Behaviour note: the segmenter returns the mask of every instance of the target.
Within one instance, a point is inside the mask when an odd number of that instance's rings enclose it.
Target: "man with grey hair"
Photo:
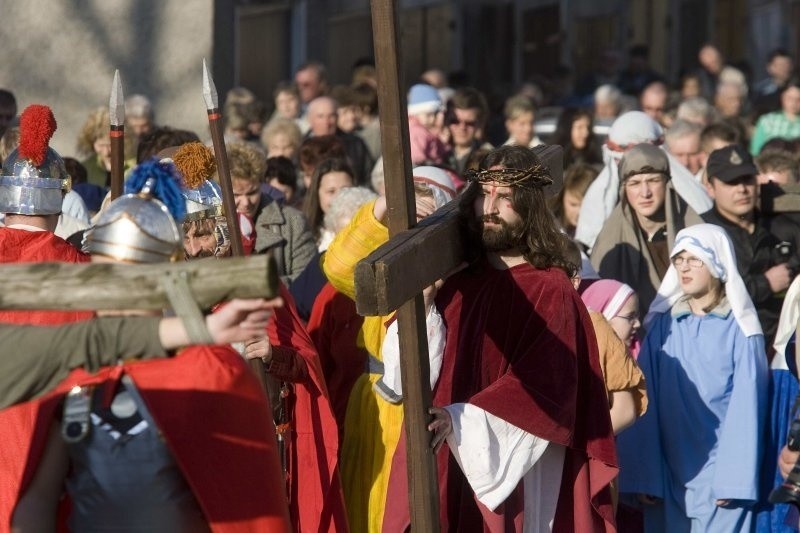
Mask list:
[[[696,179],[700,180],[705,160],[708,157],[702,152],[700,138],[702,129],[699,125],[678,118],[665,132],[665,143],[667,151],[694,175]]]
[[[697,124],[704,127],[714,122],[716,115],[714,108],[702,97],[693,97],[682,102],[678,107],[676,118]]]
[[[125,98],[125,116],[127,125],[130,126],[132,133],[138,138],[145,134],[149,133],[155,128],[154,119],[154,112],[151,102],[145,95],[139,94],[135,94]]]
[[[597,88],[594,93],[594,115],[595,121],[613,122],[619,114],[621,107],[621,100],[622,94],[620,90],[613,85],[607,84]]]

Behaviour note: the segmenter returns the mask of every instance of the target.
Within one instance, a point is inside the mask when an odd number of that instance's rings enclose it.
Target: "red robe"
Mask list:
[[[33,472],[26,470],[26,459],[30,453],[38,457],[42,452],[48,429],[47,425],[36,426],[36,418],[41,399],[16,405],[0,411],[0,442],[6,443],[0,449],[0,533],[9,531],[11,514],[18,498],[20,487],[28,484]],[[81,263],[88,262],[89,256],[79,251],[62,239],[47,231],[33,231],[4,227],[0,231],[0,263],[55,262]],[[41,325],[58,325],[91,318],[94,313],[82,311],[0,311],[0,322]],[[12,348],[3,346],[3,351]]]
[[[42,400],[39,415],[40,425],[47,429],[54,420],[64,394],[73,386],[107,384],[110,392],[125,372],[131,377],[152,415],[166,443],[194,494],[214,533],[246,533],[256,531],[290,532],[290,528],[276,443],[271,425],[271,412],[260,385],[242,358],[228,346],[193,346],[183,350],[173,358],[129,362],[122,366],[106,367],[94,375],[77,368],[54,391]],[[28,470],[33,474],[41,456],[29,458]]]
[[[433,405],[444,406],[456,403],[470,403],[536,436],[566,447],[562,478],[553,531],[558,533],[616,531],[608,486],[618,470],[606,395],[592,325],[585,307],[565,274],[558,269],[538,270],[525,263],[501,272],[484,263],[478,273],[464,271],[449,278],[437,296],[437,306],[441,311],[447,330],[445,350],[440,378],[434,390]],[[523,491],[522,482],[506,501],[493,511],[479,503],[456,461],[445,445],[438,456],[441,525],[443,531],[522,531]],[[390,495],[390,500],[403,513],[404,462],[397,456],[391,474],[398,479]],[[384,531],[393,531],[404,524],[396,519]]]
[[[268,336],[274,348],[293,351],[303,360],[307,371],[307,378],[293,385],[294,395],[290,418],[292,422],[292,434],[289,443],[289,471],[290,513],[297,531],[312,533],[323,532],[344,532],[348,530],[343,498],[338,469],[338,431],[331,407],[320,362],[315,347],[300,319],[289,291],[281,283],[280,294],[285,303],[284,307],[277,309],[268,327]]]
[[[345,416],[351,390],[358,377],[364,374],[368,353],[364,348],[358,345],[358,339],[364,319],[356,311],[355,302],[335,289],[331,284],[327,283],[320,292],[315,301],[308,324],[308,331],[318,351],[334,414],[339,428],[340,440],[343,432]]]

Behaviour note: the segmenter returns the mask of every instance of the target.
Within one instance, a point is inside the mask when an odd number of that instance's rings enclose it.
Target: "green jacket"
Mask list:
[[[167,353],[161,345],[158,334],[160,317],[108,317],[56,327],[0,324],[0,346],[15,348],[5,352],[0,359],[0,409],[42,395],[57,385],[74,369],[82,366],[92,373],[103,366],[115,364],[119,359],[165,357]]]

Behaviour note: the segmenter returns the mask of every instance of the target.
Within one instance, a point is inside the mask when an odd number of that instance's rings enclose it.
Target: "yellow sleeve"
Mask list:
[[[338,233],[323,256],[323,270],[327,278],[336,289],[350,298],[355,300],[355,282],[354,278],[355,268],[359,261],[363,259],[389,239],[388,228],[378,221],[373,214],[374,200],[361,207],[348,225]]]

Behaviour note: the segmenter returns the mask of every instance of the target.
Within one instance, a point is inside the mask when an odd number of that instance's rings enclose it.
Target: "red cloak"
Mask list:
[[[48,429],[66,391],[76,385],[95,385],[110,381],[109,391],[125,372],[132,378],[209,523],[214,533],[245,533],[255,531],[290,532],[288,512],[282,487],[282,477],[268,403],[259,384],[242,358],[228,346],[194,346],[183,350],[173,358],[131,362],[124,365],[104,368],[94,375],[77,368],[53,392],[41,400],[37,425]],[[28,458],[27,479],[32,478],[42,454]]]
[[[338,468],[338,431],[329,399],[324,377],[317,352],[296,310],[292,296],[281,283],[280,294],[285,303],[284,307],[275,310],[274,319],[270,321],[267,332],[271,343],[274,347],[292,350],[303,360],[307,369],[308,378],[294,385],[293,408],[290,415],[292,423],[292,437],[289,442],[289,471],[290,513],[297,531],[312,533],[323,532],[346,532],[348,528]]]
[[[0,448],[0,532],[8,531],[12,512],[18,498],[20,487],[30,482],[31,473],[25,470],[26,458],[30,455],[41,456],[49,426],[36,427],[36,418],[40,400],[16,405],[0,411],[0,442],[5,443]],[[30,231],[3,226],[0,230],[0,263],[57,262],[79,263],[88,262],[89,256],[82,253],[55,234],[45,231]],[[58,325],[92,318],[93,313],[82,311],[0,311],[0,322],[39,325]],[[2,351],[13,349],[13,347],[3,346]]]
[[[433,405],[444,406],[456,403],[471,403],[534,435],[566,447],[562,478],[553,529],[557,533],[616,531],[608,485],[618,470],[606,395],[591,321],[586,310],[565,274],[558,269],[538,270],[525,263],[501,272],[484,263],[478,272],[464,271],[447,280],[437,297],[437,306],[441,311],[447,330],[444,359],[440,377],[434,391]],[[508,499],[493,512],[479,503],[457,463],[445,445],[438,456],[441,525],[443,531],[522,531],[524,496],[521,483]],[[407,517],[407,503],[404,460],[398,456],[393,464],[392,510],[386,510],[387,517],[397,512]],[[396,530],[409,522],[395,517],[385,531]]]
[[[368,358],[368,352],[357,344],[364,318],[357,313],[354,301],[336,290],[330,283],[326,283],[315,300],[308,324],[308,332],[318,351],[332,407],[339,428],[340,444],[343,431],[345,416],[351,390],[359,376],[363,375]]]

